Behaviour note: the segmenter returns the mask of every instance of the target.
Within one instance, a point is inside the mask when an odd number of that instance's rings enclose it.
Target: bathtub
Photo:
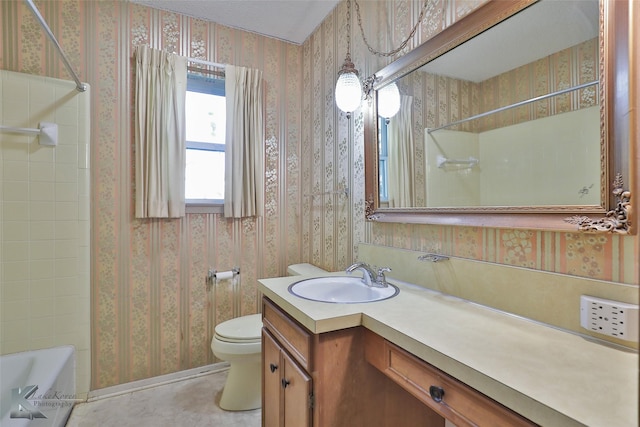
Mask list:
[[[0,356],[0,427],[35,427],[64,426],[76,401],[75,390],[75,350],[73,346],[61,346],[48,349],[28,351]]]

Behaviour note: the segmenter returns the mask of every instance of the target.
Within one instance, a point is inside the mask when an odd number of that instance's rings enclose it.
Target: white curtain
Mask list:
[[[264,137],[263,96],[262,71],[227,65],[225,69],[225,91],[227,111],[226,116],[225,167],[225,190],[224,213],[225,217],[237,218],[263,215],[264,198],[263,194],[264,168],[263,141]]]
[[[414,206],[415,199],[414,178],[414,156],[415,150],[411,124],[412,116],[412,96],[401,95],[401,108],[396,116],[392,117],[387,127],[388,171],[388,191],[389,207],[410,207]]]
[[[187,79],[186,58],[139,44],[135,49],[136,68],[135,73],[135,183],[136,187],[135,214],[136,218],[171,218],[185,216],[185,141],[186,137],[185,118],[185,103]]]

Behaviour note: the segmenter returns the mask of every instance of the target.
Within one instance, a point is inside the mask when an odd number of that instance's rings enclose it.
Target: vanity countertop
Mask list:
[[[356,326],[365,327],[542,426],[559,426],[586,425],[591,427],[638,426],[638,352],[597,341],[424,288],[392,280],[400,289],[400,293],[392,299],[361,304],[334,304],[305,300],[288,293],[288,286],[306,276],[290,276],[259,280],[259,290],[312,332],[317,334]]]

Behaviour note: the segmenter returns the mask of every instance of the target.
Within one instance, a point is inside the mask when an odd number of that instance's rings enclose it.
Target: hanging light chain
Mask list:
[[[347,56],[350,56],[350,36],[351,8],[351,0],[347,0],[347,4],[346,23],[346,30],[347,52]]]
[[[347,0],[346,26],[346,30],[347,35],[346,39],[347,43],[347,49],[346,54],[345,61],[342,66],[341,70],[339,70],[338,75],[346,73],[354,73],[359,79],[359,74],[354,65],[351,58],[350,53],[350,30],[351,8],[351,0]]]
[[[357,16],[358,25],[364,42],[370,52],[375,55],[383,57],[389,57],[395,55],[405,48],[408,43],[414,36],[420,24],[423,20],[429,5],[429,0],[425,0],[417,21],[407,38],[396,48],[388,52],[381,52],[374,49],[369,43],[365,35],[362,23],[359,4],[357,0],[354,0]],[[348,0],[347,19],[350,20],[350,0]],[[349,44],[349,38],[348,40],[348,46]]]

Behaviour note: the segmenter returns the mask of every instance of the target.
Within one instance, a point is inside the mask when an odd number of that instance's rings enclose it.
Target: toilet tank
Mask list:
[[[312,264],[308,263],[301,263],[299,264],[295,264],[288,266],[287,272],[289,276],[302,275],[322,275],[328,273],[327,271]]]

